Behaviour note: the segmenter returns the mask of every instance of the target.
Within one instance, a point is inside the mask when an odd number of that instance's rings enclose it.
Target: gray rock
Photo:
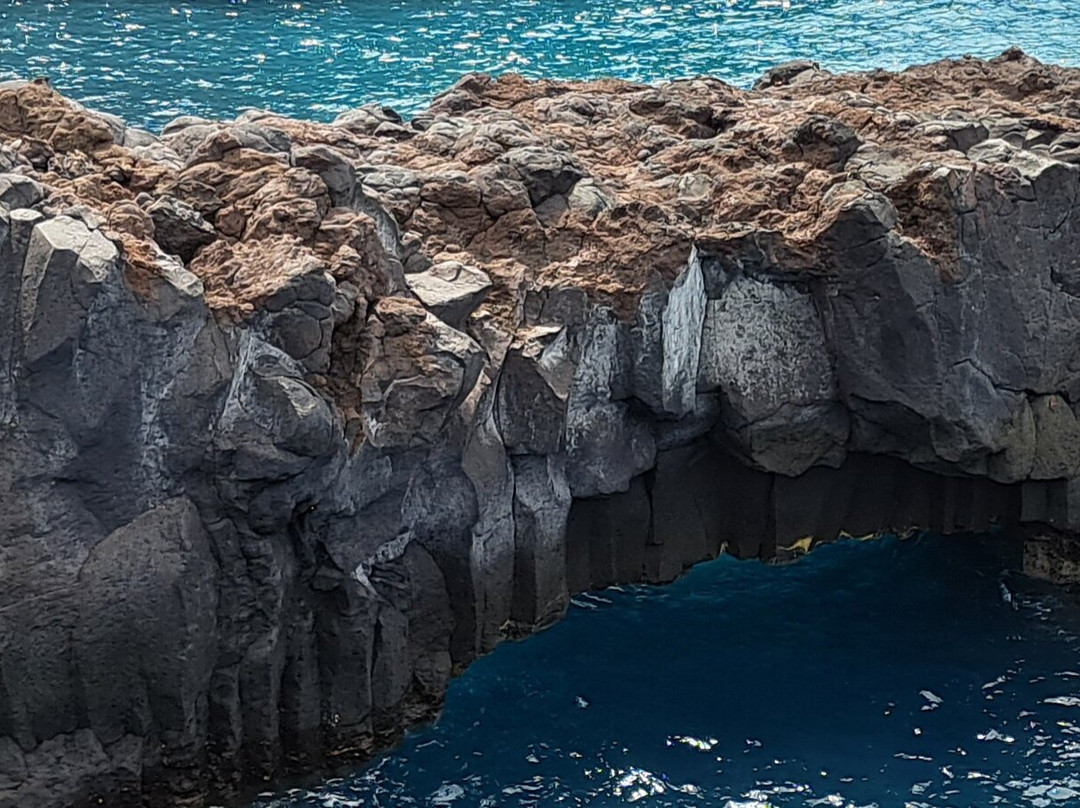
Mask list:
[[[988,459],[988,475],[998,482],[1013,483],[1025,480],[1031,475],[1037,449],[1036,427],[1032,408],[1026,396],[1022,396],[1010,423],[1004,425],[997,440],[1004,445],[1001,450]]]
[[[123,141],[122,145],[131,149],[152,147],[160,143],[159,138],[150,132],[136,127],[127,127],[124,132]]]
[[[390,108],[369,104],[343,112],[336,117],[333,124],[358,134],[369,135],[375,134],[380,126],[387,123],[395,125],[399,124],[403,121],[400,116]]]
[[[784,404],[802,405],[835,399],[836,387],[823,328],[812,298],[790,286],[782,286],[744,276],[731,281],[719,300],[709,301],[704,321],[698,387],[702,391],[721,390],[729,403],[746,420],[752,422],[773,413]]]
[[[162,136],[166,136],[175,134],[192,126],[210,125],[215,123],[213,121],[201,117],[187,115],[189,116],[181,116],[170,121],[162,127],[161,132]]]
[[[1034,421],[1035,443],[1034,457],[1030,474],[1031,479],[1070,479],[1080,474],[1080,427],[1068,403],[1061,396],[1052,395],[1035,398],[1030,402]]]
[[[973,147],[989,138],[990,132],[980,121],[960,118],[929,121],[919,125],[914,129],[927,136],[938,139],[945,148],[965,152],[969,152]]]
[[[681,417],[694,409],[695,405],[699,358],[706,307],[706,299],[700,262],[695,252],[690,258],[687,269],[677,278],[669,291],[657,278],[642,298],[639,307],[636,327],[632,330],[633,352],[633,384],[635,396],[659,415]]]
[[[565,567],[565,529],[571,503],[571,493],[566,481],[562,458],[547,456],[519,455],[513,457],[514,489],[515,555],[512,618],[518,629],[530,630],[547,625],[562,615],[568,604]]]
[[[189,204],[170,196],[162,196],[148,207],[147,211],[154,223],[154,236],[156,241],[166,252],[176,255],[186,263],[191,261],[198,249],[214,242],[217,238],[217,233],[213,226],[205,220],[199,212]]]
[[[31,178],[20,174],[6,173],[0,175],[0,204],[10,209],[21,208],[32,208],[44,199],[47,195],[44,186]]]
[[[594,181],[586,179],[576,183],[567,197],[567,204],[570,209],[582,212],[593,220],[603,213],[611,210],[614,206],[614,202],[609,195],[602,190]]]
[[[451,414],[468,396],[480,375],[484,353],[472,339],[447,325],[415,304],[399,299],[385,299],[376,305],[366,334],[368,363],[362,378],[363,412],[368,439],[379,448],[402,447],[424,445],[434,440]]]
[[[210,543],[193,502],[183,497],[166,502],[109,535],[95,546],[79,574],[78,619],[74,642],[76,662],[86,695],[84,709],[98,739],[108,747],[128,735],[142,735],[148,726],[169,727],[171,731],[157,739],[163,754],[197,764],[205,742],[207,689],[216,659],[217,570]]]
[[[823,402],[804,405],[782,404],[777,411],[757,421],[747,424],[727,412],[722,420],[724,438],[733,443],[733,448],[750,466],[788,476],[798,476],[816,465],[840,466],[845,458],[850,429],[847,409],[835,402]]]
[[[474,654],[487,653],[498,643],[502,636],[503,628],[511,618],[514,591],[515,559],[514,482],[513,469],[502,441],[493,413],[478,416],[478,426],[469,439],[462,456],[462,469],[474,488],[478,507],[477,519],[471,530],[470,575],[476,589],[475,624],[472,648]]]
[[[189,116],[184,116],[166,125],[162,130],[162,142],[185,161],[189,158],[202,143],[222,129],[220,124]]]
[[[336,207],[348,207],[352,205],[357,181],[356,173],[352,165],[340,152],[323,145],[316,145],[304,147],[294,147],[292,151],[293,164],[311,171],[323,180],[329,191],[332,205]]]
[[[61,349],[71,349],[79,337],[86,320],[87,311],[105,279],[115,270],[118,253],[113,244],[97,231],[93,231],[74,219],[62,216],[41,222],[34,227],[27,248],[22,280],[20,306],[22,329],[23,361],[29,366],[34,366]]]
[[[17,744],[8,737],[0,738],[0,792],[13,791],[28,780],[29,775],[24,754]]]
[[[25,264],[26,254],[34,227],[40,222],[44,220],[44,215],[34,210],[23,208],[17,208],[10,211],[9,217],[10,227],[11,251],[13,266],[21,270]]]
[[[839,120],[823,115],[810,115],[796,130],[793,135],[793,141],[802,150],[803,158],[810,162],[826,167],[834,168],[843,166],[862,144],[862,139],[849,127]]]
[[[7,172],[11,172],[21,168],[29,168],[31,165],[28,159],[6,144],[0,144],[0,171]]]
[[[104,123],[111,132],[114,143],[120,145],[124,144],[128,127],[123,119],[117,115],[96,110],[89,110],[79,105],[75,106],[82,109],[97,118]]]
[[[313,271],[295,276],[266,301],[264,309],[253,321],[253,325],[269,343],[279,348],[312,372],[322,373],[329,369],[331,362],[331,352],[335,322],[333,309],[336,291],[336,285],[332,277],[316,265]]]
[[[26,756],[26,764],[29,776],[12,795],[11,800],[0,802],[4,806],[33,805],[69,805],[87,797],[86,792],[91,784],[108,783],[113,770],[113,762],[90,729],[82,729],[46,740]]]
[[[241,479],[282,479],[306,467],[308,458],[320,457],[330,451],[335,435],[334,419],[325,401],[297,376],[286,357],[252,337],[247,342],[237,373],[217,425],[216,443],[220,450],[232,452],[232,473]]]
[[[789,285],[780,285],[739,275],[728,284],[718,300],[709,301],[705,317],[697,387],[703,391],[719,390],[725,403],[724,429],[751,463],[767,470],[796,476],[818,462],[836,463],[842,457],[848,434],[846,412],[836,403],[837,387],[823,327],[812,298]]]
[[[577,365],[567,399],[564,446],[567,458],[567,478],[574,497],[587,497],[626,491],[632,478],[652,467],[655,456],[655,440],[647,422],[632,411],[624,401],[626,380],[629,376],[625,338],[621,327],[607,310],[598,308],[582,334],[581,357]]]
[[[361,760],[438,711],[450,675],[505,638],[545,625],[562,614],[571,591],[623,582],[665,582],[721,550],[742,558],[793,558],[821,541],[888,530],[986,531],[991,523],[1075,532],[1080,524],[1080,430],[1072,407],[1080,398],[1080,231],[1073,203],[1080,195],[1080,168],[1066,159],[1080,139],[1009,116],[892,117],[958,152],[939,159],[902,144],[863,144],[839,121],[818,116],[775,133],[787,161],[836,173],[820,200],[821,221],[791,230],[691,223],[720,189],[702,169],[666,175],[677,163],[724,148],[729,110],[690,102],[706,81],[611,95],[560,92],[531,100],[538,115],[608,137],[600,121],[629,105],[644,161],[630,168],[672,203],[641,199],[641,221],[663,233],[663,267],[690,248],[696,226],[708,229],[681,275],[651,274],[644,254],[610,308],[547,266],[593,251],[593,235],[623,235],[620,216],[637,214],[639,199],[614,200],[561,143],[493,106],[471,115],[494,80],[470,76],[412,126],[379,108],[346,115],[330,147],[296,145],[259,110],[226,125],[191,118],[167,126],[161,142],[130,128],[121,133],[147,173],[187,170],[172,192],[198,209],[140,194],[170,252],[191,257],[222,203],[199,162],[236,160],[240,148],[268,153],[274,169],[317,173],[335,203],[372,216],[381,246],[377,282],[334,261],[328,273],[320,234],[311,266],[237,318],[208,310],[200,280],[176,258],[147,252],[152,267],[128,267],[107,234],[108,216],[83,204],[56,215],[61,198],[22,179],[33,167],[12,147],[0,147],[0,166],[10,172],[0,208],[0,491],[14,493],[0,509],[0,805],[231,803],[254,784]],[[472,227],[513,213],[544,241],[535,253],[495,257],[506,294],[477,311],[489,280],[467,265],[431,265],[432,256],[487,249]],[[353,147],[371,137],[414,138],[417,151],[463,161],[452,169],[396,168],[392,149],[362,149],[372,165],[352,166]],[[815,79],[813,64],[778,69],[757,104],[791,108],[789,85]],[[443,232],[418,232],[416,220],[440,208],[463,214]],[[837,93],[835,102],[886,117],[867,90]],[[74,155],[55,155],[56,168],[79,175]],[[647,231],[625,231],[633,251]],[[38,166],[51,158],[25,141]]]
[[[699,358],[702,341],[702,332],[706,311],[706,300],[700,262],[695,252],[691,257],[687,269],[674,283],[662,316],[663,336],[662,405],[666,413],[680,417],[693,410],[696,402],[696,387],[699,370]]]
[[[454,328],[462,329],[466,320],[483,302],[492,286],[490,278],[483,271],[457,261],[444,261],[433,265],[423,272],[407,274],[405,280],[409,289],[429,311]]]
[[[164,166],[170,170],[179,172],[183,168],[184,160],[176,151],[161,141],[155,141],[131,147],[133,154],[141,159]]]
[[[875,190],[882,191],[902,180],[912,172],[917,165],[882,144],[867,142],[860,146],[849,159],[845,167],[848,172]]]
[[[776,66],[768,70],[754,82],[753,87],[755,91],[761,90],[771,87],[786,86],[803,82],[814,76],[823,74],[818,63],[810,60],[793,60]]]
[[[499,158],[499,162],[507,164],[516,170],[525,186],[534,209],[552,196],[568,194],[584,174],[569,154],[538,146],[524,146],[511,149]]]
[[[292,144],[289,136],[281,130],[259,123],[241,122],[230,126],[196,124],[185,127],[174,135],[163,138],[168,146],[184,157],[188,167],[204,163],[221,161],[227,154],[241,148],[250,149],[275,156],[286,162]]]
[[[16,414],[15,379],[21,345],[22,332],[19,308],[19,300],[21,295],[22,269],[26,242],[29,238],[29,230],[35,222],[29,221],[21,234],[22,248],[16,252],[16,238],[9,215],[0,209],[0,428],[7,428],[13,423]]]
[[[498,391],[497,417],[499,428],[508,450],[513,453],[556,454],[561,451],[566,423],[566,408],[575,369],[566,330],[555,326],[537,326],[521,335],[509,349],[503,364]]]

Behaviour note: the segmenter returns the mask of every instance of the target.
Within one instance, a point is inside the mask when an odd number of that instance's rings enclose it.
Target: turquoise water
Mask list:
[[[611,0],[207,0],[195,4],[157,0],[56,0],[0,0],[0,77],[48,75],[59,89],[90,104],[152,129],[183,113],[229,118],[244,107],[264,107],[292,115],[325,119],[364,102],[381,102],[412,113],[467,71],[518,71],[531,76],[584,77],[611,76],[651,82],[695,74],[711,74],[743,86],[776,62],[799,57],[815,58],[831,69],[894,68],[966,53],[990,57],[1015,43],[1046,61],[1079,62],[1080,3],[1075,0],[706,0],[702,3]]]
[[[750,808],[769,806],[1026,806],[1035,807],[1080,805],[1080,619],[1076,605],[1016,574],[1017,552],[998,538],[923,538],[841,543],[819,548],[797,564],[775,567],[726,559],[700,566],[670,587],[615,590],[578,598],[565,621],[525,642],[503,645],[451,685],[445,713],[434,727],[412,734],[401,748],[350,779],[256,803],[259,808],[399,808],[547,808],[556,806]]]

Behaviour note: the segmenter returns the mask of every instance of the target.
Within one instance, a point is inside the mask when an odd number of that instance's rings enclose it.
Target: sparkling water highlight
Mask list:
[[[465,73],[516,71],[532,77],[588,78],[607,75],[649,83],[706,73],[743,86],[777,62],[811,57],[830,70],[894,68],[968,53],[988,58],[1015,44],[1047,62],[1080,63],[1080,3],[1073,0],[706,0],[702,2],[628,2],[608,0],[323,0],[309,2],[274,0],[210,0],[188,3],[147,0],[86,1],[0,0],[0,78],[49,76],[59,91],[152,130],[183,113],[230,119],[246,107],[268,108],[287,115],[325,120],[368,101],[387,104],[407,113],[416,112]]]

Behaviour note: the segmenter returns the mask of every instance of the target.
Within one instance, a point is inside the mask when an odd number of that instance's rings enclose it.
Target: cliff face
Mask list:
[[[893,73],[830,76],[808,62],[775,69],[749,93],[707,79],[647,87],[609,81],[580,84],[467,77],[410,123],[383,109],[359,108],[324,126],[249,111],[232,123],[180,118],[155,137],[65,100],[42,83],[0,85],[0,805],[198,805],[279,776],[360,759],[437,710],[449,676],[504,638],[557,619],[574,590],[621,581],[664,581],[722,550],[766,559],[807,549],[812,540],[885,529],[982,530],[994,520],[1080,529],[1080,115],[1080,74],[1009,52],[990,62],[964,59]]]

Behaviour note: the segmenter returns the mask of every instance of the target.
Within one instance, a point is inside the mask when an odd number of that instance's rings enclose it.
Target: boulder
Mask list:
[[[162,196],[150,205],[146,210],[154,224],[154,237],[158,244],[167,252],[177,256],[186,263],[190,262],[199,249],[212,243],[217,239],[217,233],[213,226],[192,206],[171,196]]]
[[[373,445],[380,448],[407,447],[428,444],[434,440],[452,412],[464,401],[479,377],[483,363],[483,352],[473,340],[443,322],[414,302],[398,298],[384,298],[374,308],[365,333],[367,362],[360,380],[366,436]]]
[[[407,274],[405,279],[408,288],[428,310],[452,327],[461,329],[469,315],[482,304],[492,286],[490,278],[482,271],[457,261],[443,261],[433,265],[423,272]]]
[[[12,209],[21,208],[32,208],[46,197],[46,188],[32,178],[19,174],[0,174],[0,204]]]
[[[295,166],[307,169],[318,175],[326,185],[329,191],[332,205],[339,207],[348,207],[352,205],[357,182],[356,173],[351,163],[339,152],[324,145],[319,145],[292,148],[292,159]]]
[[[570,154],[549,148],[534,146],[522,146],[509,150],[498,160],[515,169],[525,187],[534,208],[553,196],[567,194],[584,175]]]
[[[812,297],[794,287],[738,275],[727,283],[718,299],[709,301],[705,314],[697,384],[702,392],[718,390],[727,406],[723,414],[724,429],[753,463],[767,470],[796,476],[820,461],[834,463],[841,459],[848,434],[846,411],[836,402],[838,390],[823,326]]]
[[[88,312],[103,283],[117,270],[118,252],[115,246],[99,232],[72,218],[61,216],[35,224],[26,248],[20,302],[23,360],[31,368],[62,350],[72,350],[82,331]]]

